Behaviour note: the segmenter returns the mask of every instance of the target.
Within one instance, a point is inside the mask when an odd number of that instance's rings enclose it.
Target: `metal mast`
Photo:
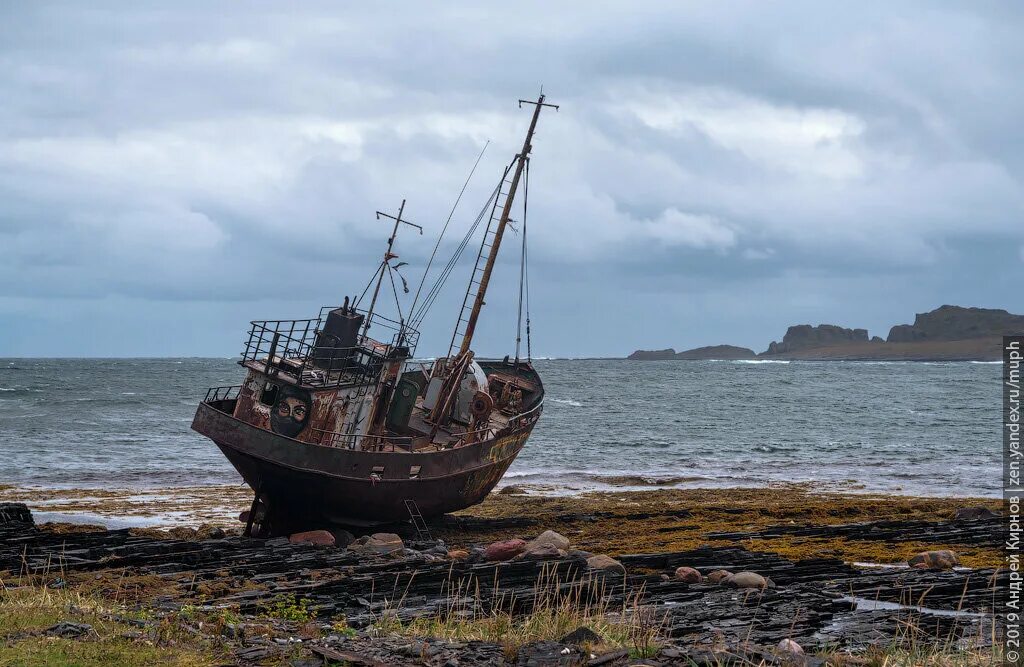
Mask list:
[[[406,224],[416,228],[423,234],[423,227],[402,218],[406,202],[403,198],[397,217],[380,211],[375,212],[378,220],[384,218],[394,220],[394,227],[391,235],[388,240],[383,259],[378,271],[377,281],[367,313],[362,335],[365,337],[371,325],[373,311],[378,297],[385,271],[389,270],[389,261],[398,257],[392,251],[400,224]]]
[[[541,92],[537,101],[519,100],[520,108],[524,103],[535,105],[534,113],[521,152],[516,156],[515,169],[487,259],[478,287],[471,311],[467,320],[459,354],[464,355],[469,351],[475,328],[484,300],[493,268],[505,229],[509,220],[514,198],[532,147],[532,138],[535,131],[541,109],[546,106],[558,109],[557,105],[544,103],[545,97]]]

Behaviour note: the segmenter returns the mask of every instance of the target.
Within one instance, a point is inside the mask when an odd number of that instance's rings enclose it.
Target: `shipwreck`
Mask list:
[[[394,216],[377,213],[394,224],[382,260],[361,296],[322,308],[315,319],[252,321],[239,363],[248,373],[240,386],[210,388],[196,412],[191,428],[212,440],[255,493],[245,526],[248,535],[267,536],[335,524],[363,526],[410,520],[420,529],[422,519],[477,504],[491,491],[521,451],[543,412],[544,388],[530,358],[528,288],[526,292],[525,356],[521,356],[526,255],[526,207],[531,144],[542,108],[550,106],[542,93],[536,101],[519,100],[534,107],[522,149],[506,167],[498,184],[450,261],[427,291],[422,291],[431,265],[404,316],[399,292],[408,292],[395,251],[395,240],[402,226],[421,227],[404,218],[405,201]],[[500,360],[477,359],[472,348],[474,333],[518,192],[522,194],[523,214],[516,230],[522,238],[519,314],[515,353]],[[420,323],[470,241],[482,226],[483,234],[447,354],[430,363],[415,360]],[[378,312],[382,293],[394,292],[396,317],[387,317]]]

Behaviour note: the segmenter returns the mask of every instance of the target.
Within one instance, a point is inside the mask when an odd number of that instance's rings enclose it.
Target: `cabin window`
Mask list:
[[[409,479],[418,479],[420,474],[421,466],[410,466]]]
[[[260,403],[268,406],[272,406],[276,403],[279,392],[279,386],[272,383],[266,382],[260,396]]]

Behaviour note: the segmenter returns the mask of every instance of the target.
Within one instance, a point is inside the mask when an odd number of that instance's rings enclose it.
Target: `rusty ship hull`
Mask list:
[[[491,438],[452,449],[429,453],[360,451],[300,441],[254,425],[234,416],[237,400],[206,400],[199,405],[191,429],[211,439],[260,499],[264,511],[270,513],[262,522],[264,534],[281,534],[329,525],[350,526],[380,525],[408,520],[409,516],[406,500],[414,500],[423,516],[429,518],[477,504],[489,494],[524,447],[543,409],[543,393],[537,394],[535,403],[519,420]],[[539,385],[539,376],[530,374]]]

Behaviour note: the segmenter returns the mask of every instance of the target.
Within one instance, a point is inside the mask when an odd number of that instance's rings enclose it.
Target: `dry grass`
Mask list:
[[[529,600],[520,600],[497,592],[485,600],[473,579],[446,582],[446,603],[435,616],[417,618],[404,624],[397,617],[402,605],[401,600],[382,614],[373,629],[377,633],[439,638],[451,641],[485,641],[501,644],[511,660],[522,645],[544,640],[557,640],[580,628],[588,628],[601,639],[584,645],[584,649],[597,653],[623,648],[629,649],[633,657],[652,657],[659,648],[659,638],[666,619],[665,615],[641,604],[643,589],[626,596],[622,604],[614,608],[609,604],[605,579],[588,576],[562,581],[554,568],[544,568],[536,582]],[[530,608],[529,613],[517,613],[524,608]]]

